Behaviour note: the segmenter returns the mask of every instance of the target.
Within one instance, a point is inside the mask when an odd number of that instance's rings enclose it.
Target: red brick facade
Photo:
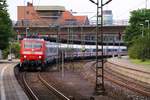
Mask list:
[[[89,23],[88,17],[86,16],[76,16],[72,15],[72,13],[64,9],[65,10],[57,9],[62,7],[60,6],[54,6],[56,7],[52,6],[33,6],[33,4],[28,2],[27,5],[28,6],[18,6],[18,24],[20,25],[24,25],[24,24],[28,26],[39,26],[55,24],[60,25],[88,25]],[[40,11],[39,9],[41,7]]]

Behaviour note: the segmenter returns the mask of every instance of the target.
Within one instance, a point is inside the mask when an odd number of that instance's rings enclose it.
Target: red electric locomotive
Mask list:
[[[50,62],[50,61],[55,59],[54,56],[52,60],[51,57],[57,54],[57,50],[56,46],[57,48],[56,44],[55,46],[50,45],[53,44],[42,39],[32,38],[26,38],[22,40],[21,43],[20,58],[20,68],[21,70],[25,68],[23,67],[28,67],[37,68],[44,69],[46,64]],[[52,49],[50,48],[56,49],[52,51],[55,51],[53,52],[49,51]]]

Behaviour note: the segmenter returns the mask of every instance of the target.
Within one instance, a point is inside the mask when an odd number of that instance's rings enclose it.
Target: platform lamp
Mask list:
[[[147,9],[147,4],[148,0],[145,0],[145,9]]]
[[[28,34],[29,27],[26,27],[25,31],[26,29],[26,38]]]
[[[118,43],[119,47],[118,52],[118,58],[121,58],[120,51],[120,46],[122,38],[122,33],[120,31],[118,34],[118,39],[119,39]]]
[[[97,95],[103,95],[105,93],[104,82],[104,60],[103,55],[104,57],[103,46],[103,6],[104,6],[113,0],[108,0],[107,2],[103,3],[103,0],[101,0],[100,4],[102,5],[99,5],[99,0],[96,1],[98,2],[96,2],[92,0],[88,0],[97,6],[97,13],[96,28],[96,78],[95,89],[94,93]],[[98,37],[99,31],[99,27],[100,25],[101,39],[102,54],[101,57],[102,55],[101,60],[101,67],[98,66],[98,61],[99,63],[98,58]],[[101,18],[101,23],[99,23],[99,18]],[[101,15],[99,15],[99,10],[101,11]],[[100,71],[101,73],[101,74],[99,73]]]
[[[49,26],[48,27],[56,32],[57,33],[53,35],[55,36],[56,34],[55,40],[57,44],[57,54],[58,52],[57,56],[59,56],[59,52],[58,54],[59,50],[59,44],[58,46],[59,42],[59,33],[58,29],[59,25],[57,24],[49,24]],[[58,58],[56,61],[58,71],[60,69],[59,62]]]
[[[11,38],[9,38],[9,49],[8,60],[11,61],[12,61],[12,45],[13,39]]]
[[[142,28],[142,39],[144,36],[144,24],[140,24],[140,25]],[[142,61],[145,61],[144,55],[145,57],[145,52],[143,50],[142,52]]]
[[[19,37],[20,33],[19,35],[19,30],[16,30],[17,36],[17,41],[19,41]]]
[[[150,32],[149,34],[150,29],[149,31],[150,27],[150,20],[145,20],[145,23],[147,23],[148,34],[148,38],[149,36]]]
[[[145,23],[147,23],[147,29],[148,29],[148,33],[147,33],[148,39],[150,38],[150,20],[145,20]],[[148,53],[149,54],[150,48],[146,48],[146,53]],[[146,55],[147,55],[147,54]]]
[[[144,31],[143,33],[144,25],[145,24],[140,24],[140,25],[142,28],[142,38],[144,35]]]

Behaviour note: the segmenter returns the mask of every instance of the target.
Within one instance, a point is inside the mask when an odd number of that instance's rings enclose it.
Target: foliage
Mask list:
[[[9,15],[7,11],[7,7],[6,0],[0,0],[0,49],[4,49],[8,46],[9,42],[9,38],[13,36],[13,32],[12,23],[9,17]]]
[[[150,37],[147,35],[143,37],[139,37],[138,39],[134,39],[133,45],[129,47],[129,54],[131,58],[140,59],[144,61],[147,59],[150,59]]]
[[[6,48],[2,51],[2,55],[5,60],[8,56],[9,52],[9,48],[8,47]]]
[[[138,9],[140,10],[136,10],[131,12],[131,16],[129,21],[130,25],[126,28],[125,32],[126,34],[125,33],[125,37],[124,39],[128,46],[132,45],[134,39],[139,37],[140,35],[141,37],[142,31],[143,29],[144,33],[145,33],[146,30],[148,34],[148,31],[150,32],[150,30],[149,30],[147,30],[148,25],[149,24],[145,22],[145,20],[149,20],[150,22],[150,9]],[[143,26],[140,25],[143,24]]]
[[[12,53],[14,53],[16,58],[19,58],[20,56],[20,43],[16,42],[14,44],[13,42],[11,49],[12,47]]]
[[[19,58],[20,56],[20,44],[17,42],[13,42],[12,44],[8,44],[10,45],[5,49],[3,51],[3,58],[7,58],[8,54],[10,54],[10,47],[11,49],[11,53],[15,55],[16,58]]]
[[[144,61],[144,60],[149,59],[150,59],[150,29],[148,27],[148,22],[147,24],[146,20],[149,20],[149,24],[150,22],[150,9],[142,9],[140,10],[136,10],[131,12],[131,16],[129,21],[130,25],[126,28],[125,33],[126,33],[124,39],[129,48],[129,55],[131,58],[140,59]],[[142,34],[143,32],[143,36]]]

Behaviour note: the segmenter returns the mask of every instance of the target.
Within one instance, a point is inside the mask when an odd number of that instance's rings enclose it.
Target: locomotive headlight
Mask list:
[[[23,57],[26,58],[26,56]]]
[[[40,59],[43,57],[39,56],[39,60]]]

